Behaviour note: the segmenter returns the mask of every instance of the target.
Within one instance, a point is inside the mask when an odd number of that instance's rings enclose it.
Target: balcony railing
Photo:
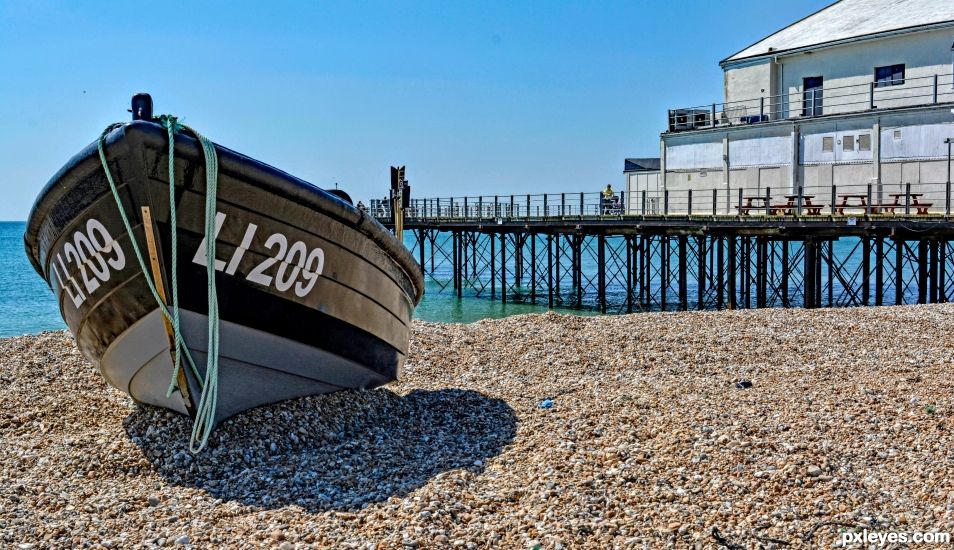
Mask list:
[[[809,118],[829,115],[927,105],[954,102],[954,86],[951,73],[922,77],[908,78],[887,84],[874,82],[856,85],[814,88],[791,93],[745,100],[668,110],[668,132],[680,132],[710,128],[749,125],[782,120]]]
[[[721,187],[710,189],[651,191],[636,190],[607,196],[600,192],[412,199],[404,214],[404,222],[473,222],[502,223],[510,221],[529,221],[679,217],[729,217],[741,220],[790,217],[810,219],[850,218],[860,216],[874,218],[922,218],[950,216],[952,206],[950,182],[937,183],[867,184],[854,185],[800,186],[796,189],[760,187]],[[372,200],[368,210],[372,216],[386,223],[392,220],[389,201]]]

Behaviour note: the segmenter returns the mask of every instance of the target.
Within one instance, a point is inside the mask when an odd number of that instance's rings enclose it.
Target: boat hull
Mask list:
[[[84,355],[97,365],[108,382],[140,401],[190,414],[196,406],[205,369],[208,334],[208,303],[207,264],[214,261],[220,323],[219,396],[216,421],[265,403],[342,389],[375,387],[398,378],[407,351],[410,317],[423,291],[421,271],[404,247],[374,220],[330,194],[257,161],[217,146],[219,169],[216,209],[215,258],[205,258],[205,164],[197,140],[181,135],[176,138],[174,203],[177,211],[175,229],[171,224],[168,173],[168,148],[164,129],[155,124],[136,121],[112,132],[106,139],[107,158],[133,232],[128,235],[93,144],[80,153],[52,179],[39,197],[28,222],[25,247],[34,266],[57,296],[63,316]],[[165,396],[172,374],[171,336],[132,248],[136,241],[148,272],[156,275],[162,298],[169,303],[174,289],[179,297],[182,335],[199,371],[189,371],[170,397]],[[173,251],[173,229],[178,240]]]

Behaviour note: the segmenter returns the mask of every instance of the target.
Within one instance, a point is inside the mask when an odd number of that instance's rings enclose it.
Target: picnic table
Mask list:
[[[912,204],[918,203],[919,197],[924,196],[924,193],[889,193],[888,195],[894,198],[896,203],[900,203],[901,198],[906,196],[910,196],[912,200]]]
[[[840,200],[836,206],[836,214],[843,215],[846,208],[863,208],[867,210],[868,204],[867,202],[868,194],[839,194],[838,196]],[[859,201],[857,203],[849,201],[853,200]]]
[[[786,202],[778,204],[770,204],[766,201],[767,197],[763,196],[743,196],[745,204],[735,207],[740,211],[740,215],[748,215],[749,211],[755,209],[760,210],[764,209],[768,215],[791,215],[798,207],[798,197],[803,199],[802,206],[808,215],[820,215],[823,205],[813,204],[812,200],[816,195],[799,195],[784,195]]]
[[[924,215],[928,214],[928,210],[934,203],[920,201],[920,197],[924,196],[924,193],[891,193],[888,195],[894,198],[894,202],[880,206],[883,209],[895,213],[895,208],[907,205],[901,201],[902,197],[910,197],[910,206],[915,207],[917,215]]]
[[[808,215],[820,215],[823,205],[819,204],[814,204],[811,200],[815,198],[815,195],[794,195],[783,195],[786,199],[786,203],[773,206],[780,214],[786,213],[791,215],[795,209],[796,210],[798,206],[797,202],[799,197],[803,198],[802,207]]]
[[[743,196],[746,202],[745,206],[750,207],[756,207],[759,205],[753,205],[753,201],[764,202],[766,198],[764,195],[751,195],[747,196]]]
[[[767,197],[755,195],[741,197],[746,201],[743,205],[734,207],[739,210],[740,215],[748,215],[749,211],[755,209],[765,209],[764,203],[766,198]]]
[[[872,213],[884,212],[895,213],[896,209],[905,206],[901,201],[902,197],[911,197],[910,206],[915,206],[917,215],[924,215],[928,214],[928,209],[934,204],[920,201],[924,193],[890,193],[889,196],[893,197],[893,201],[881,203],[873,203],[869,205],[867,201],[869,195],[865,194],[839,194],[840,201],[836,206],[836,213],[842,216],[847,208],[861,208]],[[851,202],[853,199],[858,201],[857,203]]]

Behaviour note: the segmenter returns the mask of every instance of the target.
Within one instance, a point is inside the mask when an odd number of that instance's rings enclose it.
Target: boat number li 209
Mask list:
[[[265,242],[265,247],[271,251],[272,255],[261,262],[246,275],[245,279],[267,287],[273,287],[283,293],[293,288],[297,297],[305,297],[314,287],[324,269],[324,250],[319,247],[310,248],[302,241],[297,241],[289,246],[288,239],[283,233],[273,233]],[[215,269],[234,276],[244,255],[251,245],[258,228],[257,224],[249,223],[239,246],[235,250],[228,262],[215,258]],[[207,266],[206,253],[206,240],[203,238],[192,260],[196,264]],[[217,212],[215,224],[216,239],[227,217],[223,212]],[[268,272],[275,263],[279,264],[276,272],[273,277]]]
[[[120,246],[112,237],[104,225],[96,219],[91,218],[86,222],[85,231],[81,229],[74,232],[71,240],[67,240],[62,249],[51,263],[55,275],[60,287],[66,292],[73,304],[77,308],[105,282],[109,281],[111,272],[122,270],[126,264],[125,256]],[[78,265],[81,283],[68,274],[67,263]]]

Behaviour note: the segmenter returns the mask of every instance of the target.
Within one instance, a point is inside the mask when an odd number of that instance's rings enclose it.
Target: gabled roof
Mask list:
[[[624,172],[654,171],[658,171],[660,168],[660,158],[656,157],[657,158],[626,158],[624,165]]]
[[[788,26],[723,60],[721,65],[744,59],[770,55],[777,55],[787,51],[839,42],[852,41],[895,31],[912,30],[931,25],[954,24],[954,0],[841,0]]]

